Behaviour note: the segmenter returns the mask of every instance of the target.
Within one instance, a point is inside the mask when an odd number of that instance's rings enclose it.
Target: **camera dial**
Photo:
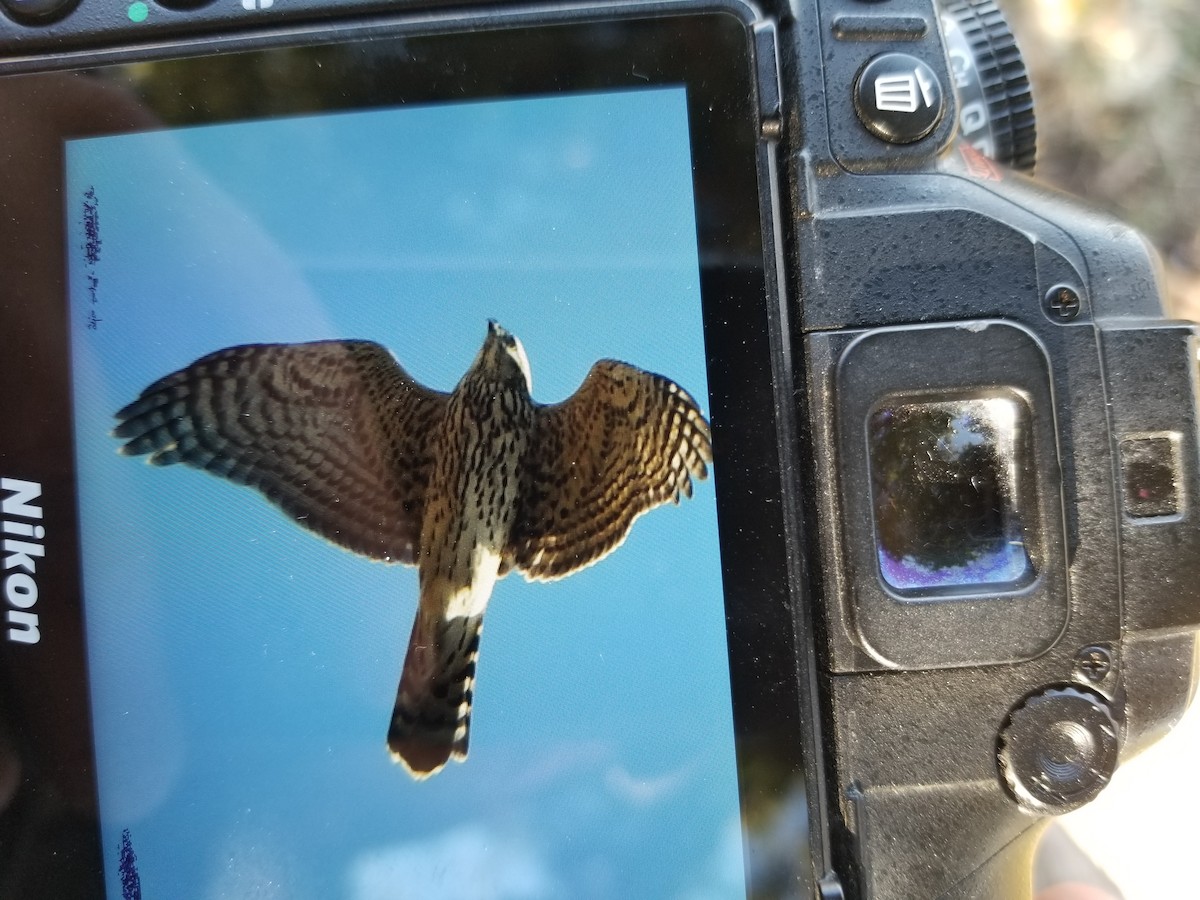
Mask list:
[[[1108,703],[1101,695],[1083,688],[1069,687],[1051,687],[1037,692],[1013,709],[999,735],[998,761],[1008,787],[1022,808],[1034,813],[1058,815],[1083,805],[1095,797],[1111,778],[1118,760],[1118,727]]]
[[[954,86],[959,98],[959,133],[962,138],[991,159],[1021,171],[1032,173],[1036,157],[1036,128],[1032,97],[1025,65],[1008,24],[993,0],[951,0],[943,4],[942,20]]]

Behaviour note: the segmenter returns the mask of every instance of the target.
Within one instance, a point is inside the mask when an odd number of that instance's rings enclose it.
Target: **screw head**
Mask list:
[[[1108,675],[1112,667],[1112,657],[1107,648],[1097,645],[1082,648],[1076,655],[1075,668],[1085,679],[1093,683],[1099,683]]]
[[[1067,285],[1057,285],[1048,291],[1044,299],[1044,308],[1048,316],[1052,319],[1060,322],[1073,320],[1080,314],[1082,307],[1082,302],[1079,292]]]

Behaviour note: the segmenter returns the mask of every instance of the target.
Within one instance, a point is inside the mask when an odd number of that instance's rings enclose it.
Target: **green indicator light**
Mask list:
[[[147,3],[137,0],[137,2],[131,3],[128,8],[127,13],[129,20],[135,23],[141,23],[147,19],[149,12],[149,8]]]

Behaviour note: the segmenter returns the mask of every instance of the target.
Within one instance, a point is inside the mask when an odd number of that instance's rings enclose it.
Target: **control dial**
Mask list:
[[[1017,802],[1029,812],[1057,815],[1079,807],[1092,800],[1109,781],[1117,765],[1119,748],[1118,727],[1107,702],[1100,694],[1081,688],[1063,686],[1046,688],[1028,697],[1011,712],[998,737],[998,761],[1000,772]]]
[[[1026,172],[1033,172],[1036,155],[1036,128],[1032,97],[1026,69],[1009,26],[993,0],[943,0],[942,21],[955,89],[959,98],[959,136],[992,160]]]

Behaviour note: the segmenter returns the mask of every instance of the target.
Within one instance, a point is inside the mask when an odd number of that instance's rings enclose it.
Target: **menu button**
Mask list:
[[[943,116],[945,104],[944,93],[937,75],[931,67],[916,57],[901,53],[889,53],[875,57],[860,72],[854,88],[854,103],[857,114],[866,128],[878,137],[893,143],[911,143],[923,138],[933,131]]]

